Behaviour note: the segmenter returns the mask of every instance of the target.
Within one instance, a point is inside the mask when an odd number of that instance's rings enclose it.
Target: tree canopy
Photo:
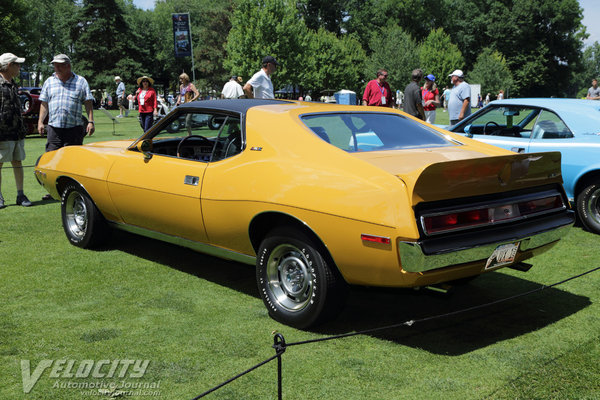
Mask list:
[[[410,71],[417,67],[444,79],[450,71],[459,68],[466,72],[468,82],[491,88],[506,86],[514,96],[575,96],[598,73],[598,47],[583,49],[583,40],[587,35],[582,24],[582,10],[577,0],[378,0],[157,0],[154,11],[138,10],[130,0],[7,0],[0,3],[0,30],[4,49],[25,56],[27,60],[24,70],[42,73],[45,77],[52,71],[49,62],[54,54],[66,52],[74,61],[75,72],[85,76],[93,87],[114,87],[113,75],[121,75],[129,85],[140,74],[150,74],[160,86],[173,90],[181,71],[194,76],[201,91],[220,90],[230,74],[242,75],[246,79],[259,69],[262,56],[273,55],[283,63],[273,78],[276,87],[290,85],[306,90],[353,88],[359,91],[380,67],[388,69],[391,87],[402,89],[410,78]],[[190,57],[174,58],[171,13],[190,13],[193,49],[194,72]]]

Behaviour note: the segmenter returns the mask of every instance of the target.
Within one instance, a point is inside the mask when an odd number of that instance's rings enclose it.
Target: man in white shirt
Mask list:
[[[232,76],[230,80],[224,86],[222,90],[221,97],[223,99],[235,99],[239,98],[244,95],[242,87],[237,80],[238,76]]]
[[[247,97],[248,98],[274,99],[274,91],[270,76],[274,72],[275,72],[279,64],[275,58],[271,56],[265,56],[262,61],[262,69],[255,73],[249,81],[244,85],[243,90]]]

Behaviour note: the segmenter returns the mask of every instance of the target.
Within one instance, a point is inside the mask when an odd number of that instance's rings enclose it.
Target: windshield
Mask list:
[[[301,117],[302,121],[320,138],[345,151],[352,152],[391,150],[448,146],[457,144],[431,128],[398,114],[370,113],[330,113],[326,114],[319,114],[305,115]]]

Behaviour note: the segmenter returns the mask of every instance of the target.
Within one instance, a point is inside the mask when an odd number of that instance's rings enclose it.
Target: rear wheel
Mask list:
[[[577,209],[578,215],[584,226],[589,230],[596,233],[600,233],[600,183],[594,182],[585,187],[577,196]]]
[[[108,237],[109,231],[109,227],[101,214],[89,196],[82,187],[76,184],[68,183],[63,192],[61,198],[61,211],[63,227],[67,237],[73,245],[84,248],[92,248],[97,247],[104,243]]]
[[[346,292],[346,283],[334,266],[330,265],[316,244],[306,235],[298,230],[287,228],[279,228],[269,233],[261,244],[258,252],[256,273],[259,292],[272,318],[282,323],[302,329],[313,326],[337,315],[343,306]]]

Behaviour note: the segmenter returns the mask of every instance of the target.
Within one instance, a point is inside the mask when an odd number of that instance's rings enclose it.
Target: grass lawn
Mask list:
[[[443,313],[497,300],[562,280],[598,266],[600,238],[577,227],[551,251],[532,260],[534,267],[526,273],[508,269],[483,275],[445,298],[425,291],[353,288],[344,311],[338,319],[309,333],[275,323],[268,315],[256,289],[253,268],[118,231],[102,251],[81,250],[69,244],[62,229],[58,201],[41,202],[44,191],[35,181],[32,168],[26,168],[25,192],[34,203],[29,209],[13,205],[16,195],[11,170],[3,169],[2,191],[9,206],[0,213],[0,399],[73,399],[96,398],[85,389],[63,387],[70,382],[77,384],[95,382],[158,385],[146,392],[122,396],[128,398],[190,399],[274,354],[272,331],[282,332],[288,342],[326,337]],[[600,271],[556,287],[482,310],[372,334],[289,348],[283,356],[283,399],[600,399]],[[56,364],[44,371],[30,393],[24,394],[21,367],[22,360],[30,360],[31,374],[42,360],[74,360],[75,369],[91,361],[150,360],[143,377],[105,378],[66,378]],[[276,399],[276,365],[274,361],[208,396],[212,399]],[[116,124],[117,138],[135,138],[142,133],[136,118],[129,117]],[[96,110],[97,133],[85,141],[113,139],[111,121]],[[30,137],[26,140],[27,158],[24,165],[32,165],[44,149],[44,138]],[[447,114],[439,111],[437,123],[443,124]]]

